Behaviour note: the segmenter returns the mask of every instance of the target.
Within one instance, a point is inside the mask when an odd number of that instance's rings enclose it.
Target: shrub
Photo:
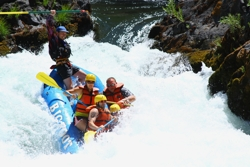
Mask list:
[[[49,2],[49,0],[43,0],[42,4],[44,5],[42,6],[47,6]]]
[[[57,22],[57,23],[61,24],[65,24],[69,23],[71,19],[70,16],[72,14],[66,13],[59,13],[55,15],[55,19]],[[70,5],[69,5],[65,4],[67,5],[62,5],[62,10],[70,10]]]
[[[12,6],[10,10],[10,12],[15,12],[19,11],[18,7],[16,6]],[[19,16],[19,14],[10,14],[6,16],[9,18],[14,18],[12,17],[18,18]]]
[[[245,28],[241,26],[240,21],[240,14],[233,15],[229,14],[228,16],[225,16],[220,19],[220,23],[229,25],[230,27],[230,32],[233,33],[234,33],[236,29],[244,30],[243,29]]]
[[[10,30],[9,29],[10,27],[7,23],[2,17],[0,20],[0,38],[1,40],[5,38],[6,38],[6,36],[10,34]]]
[[[169,1],[165,8],[163,6],[163,9],[166,13],[175,17],[176,17],[179,21],[184,22],[183,16],[182,13],[182,11],[179,7],[177,11],[176,9],[176,6],[174,2],[174,0],[169,0]]]

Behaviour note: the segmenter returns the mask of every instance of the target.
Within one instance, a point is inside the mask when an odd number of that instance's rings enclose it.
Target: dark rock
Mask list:
[[[152,38],[155,38],[158,34],[159,36],[162,30],[162,26],[158,25],[156,25],[152,27],[149,33],[148,38],[154,39]]]
[[[15,0],[1,0],[0,2],[0,6],[4,5],[6,3],[11,3],[17,1]]]
[[[11,41],[12,45],[9,45],[10,42],[4,42],[5,47],[2,45],[3,52],[0,52],[0,56],[11,52],[15,52],[20,51],[20,47],[26,49],[37,54],[41,51],[44,43],[48,41],[47,35],[47,31],[45,25],[46,18],[47,14],[35,14],[29,13],[31,14],[14,15],[6,16],[2,17],[10,24],[11,30],[11,36],[5,41]],[[72,14],[73,19],[70,23],[65,25],[70,31],[70,35],[74,35],[83,36],[87,34],[91,30],[93,30],[93,23],[90,16],[91,6],[89,2],[79,1],[77,3],[74,1],[68,1],[64,0],[59,2],[53,3],[53,9],[58,10],[62,10],[61,4],[67,3],[71,2],[71,9],[74,10],[84,9],[87,11],[83,13],[78,13]],[[2,11],[11,11],[12,7],[14,6],[23,11],[47,11],[51,10],[52,4],[52,0],[46,7],[36,1],[16,0],[9,3],[3,3]],[[10,47],[12,46],[19,46],[17,47]],[[4,49],[8,47],[10,49]],[[81,6],[77,5],[80,4]]]

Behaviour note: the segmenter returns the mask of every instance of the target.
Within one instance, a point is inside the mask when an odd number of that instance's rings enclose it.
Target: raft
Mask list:
[[[73,154],[78,152],[80,147],[83,147],[84,144],[83,133],[74,126],[73,120],[76,104],[77,104],[77,100],[70,100],[64,95],[62,90],[48,85],[44,84],[44,88],[42,91],[42,96],[47,104],[50,111],[50,114],[54,116],[58,121],[56,126],[55,135],[54,133],[55,142],[56,146],[61,153],[69,153]],[[65,86],[61,77],[57,74],[57,70],[53,69],[49,75],[49,76],[53,78],[59,86],[63,89],[65,89]],[[99,88],[99,92],[101,93],[103,91],[104,87],[103,83],[101,81],[98,76],[94,74],[96,77],[95,87]],[[87,70],[80,67],[79,68],[87,74],[91,73],[91,72]],[[71,78],[74,79],[74,77]]]

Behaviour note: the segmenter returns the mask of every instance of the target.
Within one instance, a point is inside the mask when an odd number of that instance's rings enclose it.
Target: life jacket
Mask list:
[[[83,87],[84,86],[80,86],[78,87],[82,89],[82,95],[81,95],[79,100],[82,101],[85,105],[82,104],[78,102],[76,106],[76,109],[75,116],[81,116],[88,117],[88,115],[89,111],[88,113],[86,110],[87,107],[95,104],[94,101],[95,96],[99,93],[99,89],[95,87],[94,87],[92,91],[90,93],[89,91],[86,85]],[[88,106],[85,106],[86,105]]]
[[[49,45],[49,53],[51,57],[52,60],[56,61],[58,59],[66,58],[68,59],[70,57],[71,53],[70,45],[65,41],[59,38],[55,35],[54,34],[54,38],[51,39]],[[56,48],[52,48],[56,46],[57,46]],[[52,44],[53,42],[53,46]]]
[[[121,90],[124,85],[123,83],[117,83],[114,92],[111,92],[106,86],[105,88],[103,92],[103,93],[106,97],[108,101],[110,101],[117,102],[125,98],[125,97],[122,96],[121,91]]]
[[[57,38],[59,37],[55,37],[52,41],[56,40],[57,45],[54,45],[58,47],[57,48],[53,50],[54,49],[50,49],[49,54],[50,52],[51,59],[55,61],[56,63],[56,65],[53,65],[49,68],[52,69],[56,68],[56,66],[63,64],[69,64],[67,65],[72,66],[68,58],[70,57],[71,51],[70,46],[67,42],[60,39]]]
[[[96,108],[98,109],[98,113],[99,112],[95,122],[95,125],[98,126],[104,125],[111,120],[111,114],[107,112],[106,112],[102,109],[98,107],[95,106],[97,105],[92,105],[88,107],[87,106],[86,110],[88,113],[92,110],[90,109]],[[94,129],[90,129],[88,126],[88,130],[92,130]],[[106,130],[108,130],[108,127],[105,127]]]

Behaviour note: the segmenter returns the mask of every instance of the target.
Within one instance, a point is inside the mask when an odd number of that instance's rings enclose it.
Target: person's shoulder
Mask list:
[[[91,109],[90,112],[98,112],[98,109],[95,107]]]
[[[121,90],[122,95],[126,97],[133,95],[134,95],[130,90],[125,87],[124,86]]]
[[[123,86],[121,89],[121,90],[125,91],[129,91],[129,89]]]

